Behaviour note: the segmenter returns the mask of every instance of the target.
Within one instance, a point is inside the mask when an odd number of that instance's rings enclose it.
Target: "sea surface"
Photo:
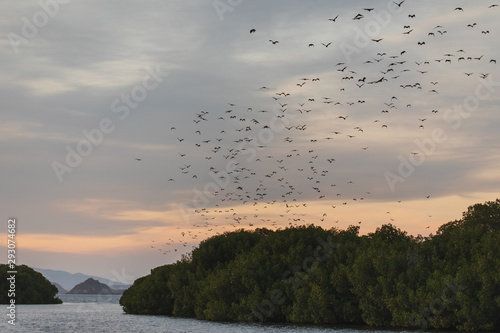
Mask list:
[[[104,332],[108,333],[139,332],[189,333],[193,332],[216,333],[280,333],[285,332],[330,333],[403,333],[412,331],[400,330],[390,330],[339,328],[322,328],[306,326],[286,325],[247,325],[236,323],[216,323],[190,319],[181,319],[162,316],[136,315],[125,314],[118,302],[121,295],[60,295],[64,303],[56,305],[17,305],[16,310],[16,326],[7,323],[8,319],[6,305],[0,305],[5,308],[2,322],[0,326],[0,332],[27,332],[31,333],[42,332],[58,333],[63,332],[73,333],[78,332],[93,333]]]

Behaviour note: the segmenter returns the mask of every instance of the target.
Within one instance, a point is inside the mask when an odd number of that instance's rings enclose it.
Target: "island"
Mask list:
[[[104,295],[117,295],[122,294],[123,290],[116,290],[111,288],[107,285],[98,281],[98,280],[92,278],[88,278],[88,279],[72,288],[67,294],[81,294]]]
[[[12,304],[13,301],[17,304],[61,304],[62,300],[57,297],[58,289],[47,279],[40,273],[25,265],[14,266],[14,270],[5,264],[0,264],[0,290],[2,291],[0,294],[0,304]],[[14,271],[17,273],[12,274],[7,272]]]
[[[310,225],[271,230],[263,228],[250,231],[241,230],[229,232],[206,239],[188,255],[175,263],[154,268],[149,275],[137,279],[119,300],[124,312],[132,314],[149,314],[193,318],[214,321],[234,321],[242,323],[289,323],[323,325],[359,325],[428,329],[449,329],[465,331],[500,331],[500,199],[486,203],[470,206],[461,219],[442,224],[435,234],[413,236],[391,224],[386,224],[365,235],[359,235],[360,225],[352,225],[343,231],[336,228],[325,230],[318,226]]]

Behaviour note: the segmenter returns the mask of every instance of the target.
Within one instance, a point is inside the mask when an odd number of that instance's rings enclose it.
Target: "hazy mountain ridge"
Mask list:
[[[57,294],[65,294],[69,291],[64,288],[58,283],[56,282],[52,282],[51,280],[51,282],[58,290]]]
[[[119,282],[104,278],[96,276],[87,275],[82,273],[71,273],[64,271],[60,270],[44,269],[32,267],[35,271],[39,272],[47,278],[50,282],[59,284],[63,288],[67,291],[73,289],[77,285],[85,281],[90,278],[96,279],[98,281],[107,285],[112,289],[121,290],[127,289],[131,285],[124,284]]]

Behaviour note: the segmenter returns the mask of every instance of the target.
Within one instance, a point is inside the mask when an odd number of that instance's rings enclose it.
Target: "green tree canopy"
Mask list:
[[[63,302],[56,296],[58,289],[40,273],[25,265],[20,265],[16,267],[17,274],[9,274],[7,272],[12,270],[5,264],[0,264],[0,290],[2,290],[0,301],[3,304],[8,304],[11,299],[15,299],[16,304],[59,304]],[[12,275],[15,275],[15,297],[9,297],[10,281],[6,279]]]
[[[345,230],[332,229],[327,230],[311,225],[276,230],[260,229],[249,231],[239,230],[205,239],[190,255],[175,263],[153,269],[150,275],[137,279],[119,301],[126,313],[158,314],[218,321],[265,322],[281,322],[329,325],[350,324],[388,327],[456,329],[466,331],[500,331],[500,200],[495,201],[473,205],[464,213],[462,219],[443,224],[434,235],[427,237],[413,236],[391,224],[383,225],[367,235],[359,235],[359,226],[350,226]]]

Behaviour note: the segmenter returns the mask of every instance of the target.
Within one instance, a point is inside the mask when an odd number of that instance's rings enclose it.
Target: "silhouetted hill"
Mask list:
[[[107,285],[96,280],[92,278],[88,278],[87,280],[77,285],[66,294],[86,294],[101,295],[121,294],[123,291],[112,289]]]

